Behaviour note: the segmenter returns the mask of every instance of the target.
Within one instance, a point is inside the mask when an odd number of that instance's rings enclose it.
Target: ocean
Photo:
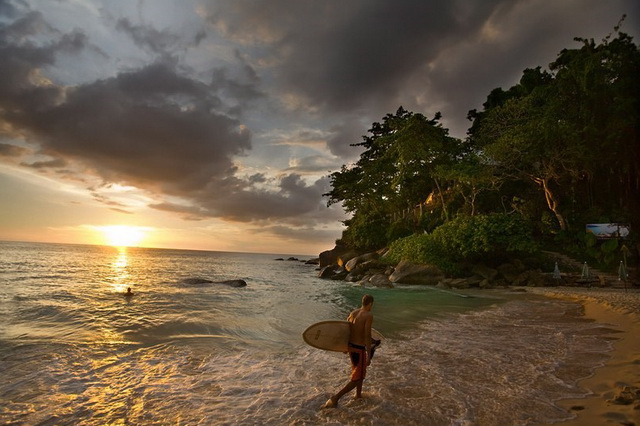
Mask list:
[[[393,289],[365,288],[350,283],[318,279],[316,266],[303,263],[310,256],[256,254],[10,242],[0,242],[0,423],[10,425],[398,425],[519,425],[550,424],[573,416],[557,406],[557,400],[587,395],[578,382],[607,360],[611,345],[606,326],[584,318],[580,304],[513,291],[468,291],[463,294],[424,286],[399,286]],[[374,295],[374,327],[386,337],[369,368],[362,399],[344,396],[338,409],[320,409],[324,402],[348,381],[349,363],[345,354],[320,351],[305,344],[300,335],[307,326],[318,321],[345,318],[366,292]],[[237,288],[216,284],[185,284],[194,277],[213,281],[244,279],[248,286]],[[135,296],[122,295],[130,286]],[[300,261],[275,259],[296,256]]]

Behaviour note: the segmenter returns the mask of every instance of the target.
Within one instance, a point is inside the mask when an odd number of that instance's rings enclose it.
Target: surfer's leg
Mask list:
[[[357,384],[356,391],[356,398],[362,398],[362,394],[363,380],[362,380]]]
[[[330,398],[325,404],[322,408],[337,408],[340,398],[355,388],[362,385],[362,380],[358,381],[351,381],[344,386],[338,393]]]
[[[357,380],[359,381],[350,381],[336,396],[336,400],[338,400],[343,396],[348,393],[355,388],[359,386],[362,386],[362,380]]]

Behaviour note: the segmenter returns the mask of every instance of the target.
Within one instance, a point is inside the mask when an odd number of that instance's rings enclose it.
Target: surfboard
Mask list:
[[[323,350],[339,352],[347,352],[350,333],[350,323],[347,321],[321,321],[310,326],[303,332],[302,336],[304,341],[311,346]],[[372,328],[371,333],[372,339],[379,340],[383,339],[382,334]]]

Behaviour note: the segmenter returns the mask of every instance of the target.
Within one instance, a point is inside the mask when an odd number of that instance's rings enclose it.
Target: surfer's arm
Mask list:
[[[365,322],[364,335],[365,333],[365,344],[368,362],[369,364],[371,361],[372,356],[371,341],[371,332],[373,317],[372,315],[368,315]]]

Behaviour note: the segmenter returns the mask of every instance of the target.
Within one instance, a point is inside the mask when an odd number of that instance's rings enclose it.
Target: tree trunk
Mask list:
[[[558,209],[558,202],[555,196],[549,186],[549,178],[535,178],[534,176],[533,180],[542,187],[544,192],[548,207],[553,212],[557,219],[560,229],[564,231],[567,230],[567,225],[566,221],[563,216]]]
[[[434,178],[434,181],[437,188],[441,200],[444,218],[446,223],[449,221],[449,217],[442,190],[437,179]]]

